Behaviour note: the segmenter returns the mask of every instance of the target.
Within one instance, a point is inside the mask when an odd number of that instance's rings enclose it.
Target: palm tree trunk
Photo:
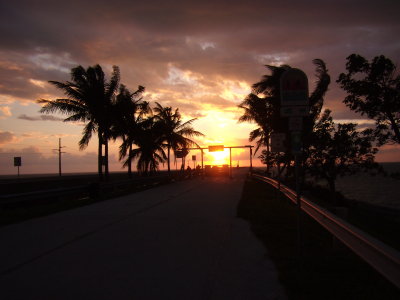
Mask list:
[[[168,171],[168,175],[170,175],[171,171],[170,173],[170,144],[168,144],[167,153],[168,158],[166,159],[168,159],[167,162]]]
[[[129,147],[128,162],[128,177],[131,178],[132,176],[132,161],[131,157],[132,151],[132,143],[130,143]]]
[[[269,176],[270,172],[270,147],[269,136],[266,140],[267,160],[268,164],[267,162],[267,173],[268,175],[266,176]]]
[[[99,179],[101,180],[103,179],[102,166],[102,136],[100,130],[98,133],[98,169]]]
[[[105,160],[104,158],[105,162],[105,178],[107,181],[109,177],[109,173],[108,158],[108,137],[105,137],[104,146],[105,144]]]

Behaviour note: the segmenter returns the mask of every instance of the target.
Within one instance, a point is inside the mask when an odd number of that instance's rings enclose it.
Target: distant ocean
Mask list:
[[[400,179],[395,179],[389,176],[393,173],[400,173],[400,162],[396,162],[392,163],[379,163],[387,173],[389,175],[385,177],[382,173],[374,176],[367,173],[358,173],[351,176],[339,177],[336,182],[337,191],[341,192],[348,199],[366,202],[373,204],[387,207],[400,209]],[[318,180],[318,184],[327,185],[326,181],[322,180]],[[258,170],[265,170],[265,167],[257,167]]]
[[[400,178],[396,179],[390,177],[390,173],[400,173],[400,162],[394,163],[379,163],[389,175],[385,177],[382,173],[374,176],[367,173],[360,173],[350,176],[341,177],[336,181],[337,190],[341,192],[346,198],[378,205],[400,209]]]

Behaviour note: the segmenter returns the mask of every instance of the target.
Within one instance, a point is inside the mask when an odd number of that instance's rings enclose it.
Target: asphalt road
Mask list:
[[[241,195],[245,174],[242,170],[231,179],[223,177],[200,179],[178,182],[88,206],[0,228],[0,298],[4,300],[13,299],[97,299],[287,299],[277,279],[275,268],[269,260],[265,249],[251,232],[247,223],[243,220],[236,218],[236,208]]]

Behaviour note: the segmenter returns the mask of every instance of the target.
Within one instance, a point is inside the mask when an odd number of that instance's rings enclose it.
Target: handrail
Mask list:
[[[32,200],[45,197],[53,197],[62,196],[79,193],[86,191],[88,189],[88,185],[80,185],[72,187],[64,188],[60,188],[44,190],[35,191],[29,192],[0,195],[0,205],[21,202],[28,200]]]
[[[21,202],[30,201],[42,198],[59,197],[69,195],[75,195],[81,194],[86,192],[90,193],[94,189],[98,189],[98,191],[102,191],[110,189],[127,187],[127,186],[135,184],[137,185],[139,184],[158,183],[161,181],[170,178],[166,175],[160,175],[158,176],[147,177],[141,178],[127,179],[122,181],[112,182],[101,182],[89,184],[80,185],[69,187],[50,189],[27,192],[19,193],[14,193],[10,194],[0,195],[0,206],[5,205],[11,204],[15,204]],[[98,186],[93,186],[93,184],[98,184]]]
[[[400,289],[400,252],[392,248],[352,225],[325,209],[302,196],[300,199],[300,208],[330,232],[347,246],[355,253],[363,259],[396,286]],[[256,174],[252,174],[253,177],[270,184],[276,188],[280,185],[281,190],[292,202],[297,203],[296,193],[286,186],[273,179]]]

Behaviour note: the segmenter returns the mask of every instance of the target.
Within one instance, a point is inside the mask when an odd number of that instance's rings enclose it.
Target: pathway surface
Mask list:
[[[97,299],[287,299],[277,280],[276,270],[266,255],[265,249],[251,232],[247,223],[243,220],[236,218],[236,208],[241,195],[245,173],[234,174],[234,179],[224,178],[197,179],[165,185],[149,190],[5,227],[0,229],[0,299]]]

